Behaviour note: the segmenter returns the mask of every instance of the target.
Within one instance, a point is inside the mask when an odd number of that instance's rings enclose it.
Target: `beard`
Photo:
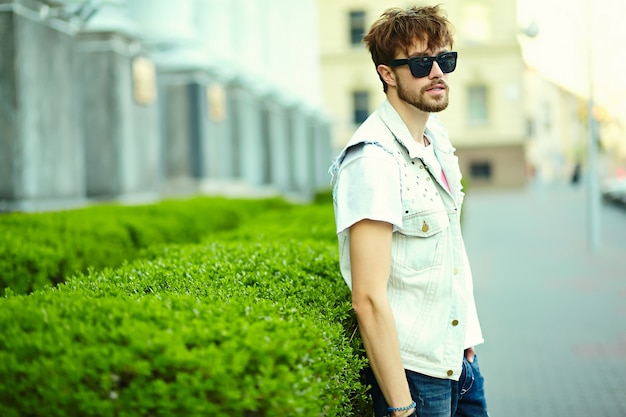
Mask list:
[[[449,89],[448,85],[442,80],[436,81],[424,87],[418,92],[413,91],[404,87],[398,78],[397,89],[398,98],[415,107],[419,110],[430,113],[433,112],[439,112],[447,108],[449,101],[448,93]],[[435,85],[445,85],[445,94],[438,96],[430,96],[427,94],[427,90]]]

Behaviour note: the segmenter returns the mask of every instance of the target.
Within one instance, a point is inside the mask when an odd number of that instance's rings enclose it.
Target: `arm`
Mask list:
[[[352,276],[352,304],[356,314],[365,349],[372,369],[386,400],[390,407],[401,407],[411,404],[412,400],[401,358],[397,333],[393,316],[387,295],[387,287],[391,265],[392,224],[365,219],[356,223],[350,229],[350,252]],[[408,412],[397,412],[393,416],[405,416]]]

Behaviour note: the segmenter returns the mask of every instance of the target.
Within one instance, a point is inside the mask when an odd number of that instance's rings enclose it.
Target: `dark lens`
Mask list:
[[[437,61],[443,73],[449,73],[455,70],[456,64],[456,55],[452,53],[445,53],[438,56]]]
[[[419,78],[427,76],[431,71],[434,59],[431,57],[418,57],[412,58],[409,61],[411,72],[414,77]]]

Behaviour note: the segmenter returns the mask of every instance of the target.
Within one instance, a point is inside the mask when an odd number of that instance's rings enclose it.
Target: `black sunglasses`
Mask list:
[[[443,52],[436,56],[421,56],[402,59],[395,59],[389,62],[389,66],[393,67],[408,64],[412,75],[417,78],[421,78],[430,74],[434,62],[436,61],[443,73],[449,73],[455,71],[457,60],[457,52]]]

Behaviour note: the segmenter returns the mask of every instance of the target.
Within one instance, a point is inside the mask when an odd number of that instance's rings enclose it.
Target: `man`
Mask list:
[[[452,27],[439,6],[386,10],[364,37],[386,94],[386,100],[359,128],[332,166],[334,203],[342,275],[352,291],[352,300],[370,367],[368,372],[376,417],[389,415],[395,417],[488,416],[482,379],[473,347],[483,342],[475,306],[471,273],[461,233],[460,214],[463,197],[458,159],[444,129],[432,113],[444,110],[448,104],[448,77],[455,68],[457,55],[453,50]]]

